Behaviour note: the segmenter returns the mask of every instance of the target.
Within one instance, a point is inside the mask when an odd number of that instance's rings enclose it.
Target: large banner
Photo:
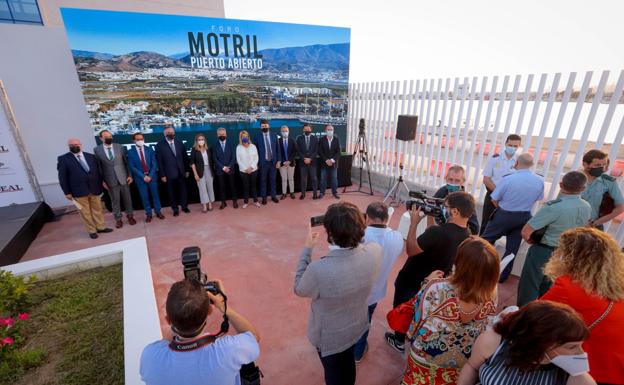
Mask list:
[[[133,132],[143,132],[148,143],[160,140],[165,127],[172,125],[189,149],[197,132],[203,132],[211,143],[215,141],[217,127],[226,127],[229,136],[237,141],[239,130],[248,130],[253,137],[259,131],[260,119],[269,119],[272,131],[277,133],[283,124],[291,129],[291,137],[299,135],[305,122],[312,122],[315,133],[322,132],[324,125],[332,124],[344,147],[346,143],[347,94],[349,66],[350,30],[346,28],[212,18],[74,9],[63,8],[61,11],[95,135],[103,129],[111,130],[119,143],[129,143]]]

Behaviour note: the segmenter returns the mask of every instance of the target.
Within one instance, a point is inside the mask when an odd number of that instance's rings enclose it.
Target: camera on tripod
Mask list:
[[[409,212],[415,204],[425,215],[433,217],[438,225],[446,223],[446,218],[444,214],[444,203],[445,199],[432,197],[427,195],[423,192],[417,191],[409,191],[410,198],[415,198],[406,201],[406,208]]]
[[[365,119],[363,118],[361,118],[359,122],[359,135],[364,135],[365,133]]]
[[[197,246],[191,246],[183,249],[181,256],[185,280],[198,281],[203,286],[205,290],[215,295],[219,294],[220,290],[216,282],[212,281],[208,281],[207,275],[201,271],[200,265],[201,255],[201,249]]]

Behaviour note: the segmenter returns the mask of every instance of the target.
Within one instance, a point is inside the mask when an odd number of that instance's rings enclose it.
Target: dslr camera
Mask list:
[[[411,199],[406,201],[406,208],[409,212],[415,204],[425,215],[433,217],[435,219],[436,223],[440,225],[446,223],[446,218],[444,214],[444,200],[446,199],[432,197],[425,194],[425,192],[415,191],[409,191],[409,195]]]
[[[212,281],[208,281],[207,275],[201,271],[200,265],[201,255],[201,249],[197,246],[191,246],[183,249],[181,256],[185,280],[197,281],[201,283],[205,290],[215,295],[219,294],[220,290],[216,282]]]

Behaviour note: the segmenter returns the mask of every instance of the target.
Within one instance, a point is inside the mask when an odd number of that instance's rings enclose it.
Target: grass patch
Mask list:
[[[90,384],[124,384],[123,340],[122,265],[115,265],[74,274],[58,279],[36,283],[30,293],[32,307],[29,311],[31,318],[25,325],[23,334],[27,340],[24,350],[28,349],[46,353],[44,355],[31,358],[37,366],[26,371],[18,371],[10,378],[1,378],[2,383],[46,385],[59,384],[75,385]]]

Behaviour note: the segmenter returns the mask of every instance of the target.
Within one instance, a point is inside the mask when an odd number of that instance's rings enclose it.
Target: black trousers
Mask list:
[[[244,193],[243,195],[244,199],[244,203],[248,203],[248,200],[250,196],[250,190],[251,192],[251,196],[254,202],[257,202],[257,178],[258,172],[257,170],[249,174],[242,172],[240,174],[242,180]]]
[[[354,354],[354,345],[345,350],[345,351],[324,357],[321,356],[319,351],[319,356],[324,369],[324,376],[326,385],[354,385],[356,377],[356,368]]]
[[[235,186],[234,173],[232,170],[228,175],[224,173],[217,176],[220,194],[220,198],[222,202],[226,202],[226,180],[230,187],[231,195],[233,201],[237,200],[236,190]]]
[[[312,160],[311,164],[307,165],[301,161],[300,163],[301,193],[305,194],[307,190],[308,173],[309,174],[311,181],[313,193],[317,193],[318,188],[318,184],[315,160]]]
[[[484,200],[483,204],[483,208],[481,224],[479,235],[483,235],[488,222],[492,214],[496,208],[492,203],[490,191],[487,191]]]
[[[180,211],[178,206],[181,206],[183,210],[188,208],[187,197],[186,181],[183,175],[176,178],[167,178],[167,187],[170,200],[170,206],[174,212]]]

